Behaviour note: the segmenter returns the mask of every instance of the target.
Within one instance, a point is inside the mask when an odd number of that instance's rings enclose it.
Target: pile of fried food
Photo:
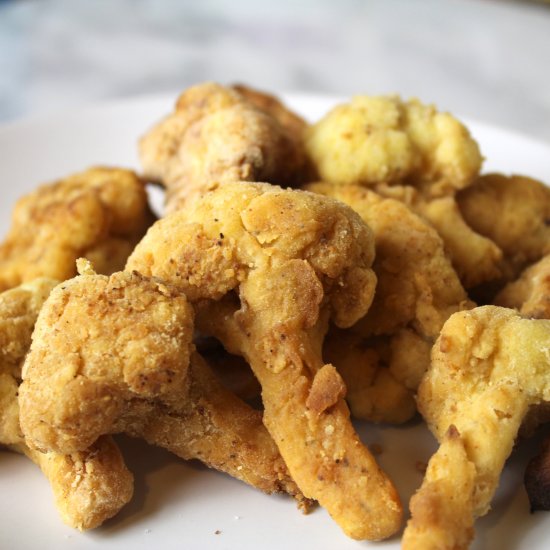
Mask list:
[[[403,549],[464,549],[472,542],[474,520],[488,511],[504,465],[521,430],[528,433],[548,418],[550,391],[550,188],[526,176],[480,175],[482,157],[477,144],[460,121],[418,101],[394,97],[354,97],[311,126],[274,97],[243,86],[226,87],[209,83],[187,89],[178,99],[174,111],[140,138],[141,175],[118,168],[94,168],[39,188],[16,203],[10,230],[0,250],[0,443],[33,459],[48,477],[63,521],[79,529],[91,529],[113,516],[132,498],[133,479],[111,434],[122,432],[229,474],[265,492],[290,494],[305,511],[317,501],[349,537],[381,541],[402,529],[403,507],[394,485],[356,433],[350,418],[400,425],[420,413],[440,444],[412,501],[403,540]],[[160,184],[166,191],[165,215],[156,221],[147,203],[146,183]],[[546,497],[539,494],[546,456],[532,462],[527,477],[534,508]],[[248,404],[261,394],[261,408]]]

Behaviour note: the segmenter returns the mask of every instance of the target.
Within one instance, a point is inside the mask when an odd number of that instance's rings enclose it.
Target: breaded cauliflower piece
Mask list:
[[[495,173],[481,176],[468,188],[458,193],[456,199],[462,215],[468,225],[478,233],[492,240],[503,252],[503,273],[506,280],[512,280],[528,265],[539,260],[543,256],[550,253],[550,188],[541,182],[524,176],[514,175],[509,177]]]
[[[355,417],[381,422],[405,422],[415,413],[414,393],[422,375],[429,365],[429,351],[443,324],[452,313],[472,306],[449,260],[445,255],[443,242],[435,230],[400,201],[384,198],[364,187],[352,184],[343,186],[324,183],[307,185],[309,190],[333,197],[349,205],[374,232],[376,257],[372,267],[378,279],[373,303],[367,314],[350,329],[354,333],[343,338],[340,330],[326,340],[325,353],[341,373],[348,387],[347,400]]]
[[[538,319],[550,319],[550,254],[538,262],[525,269],[517,280],[507,284],[497,295],[494,300],[495,305],[517,309],[522,316]],[[548,488],[550,483],[550,471],[548,467],[550,463],[550,438],[546,437],[539,454],[530,461],[526,469],[524,481],[526,490],[530,501],[532,511],[542,509],[546,510],[550,509],[550,504]],[[550,418],[550,405],[543,402],[541,406],[531,409],[527,418],[523,423],[521,435],[530,437],[539,425],[548,422]]]
[[[197,306],[197,325],[202,332],[217,337],[230,353],[244,355],[261,384],[265,424],[277,444],[293,478],[306,497],[318,500],[348,535],[358,539],[380,539],[389,536],[399,528],[402,510],[396,491],[353,429],[344,399],[345,385],[334,367],[323,362],[320,349],[330,316],[337,326],[348,327],[365,314],[372,301],[375,277],[371,269],[374,250],[372,235],[358,215],[345,205],[327,197],[302,191],[285,190],[265,184],[237,182],[228,183],[196,200],[188,210],[171,214],[153,226],[128,260],[127,269],[162,278],[181,288]]]
[[[471,537],[465,537],[463,526],[469,523],[465,518],[469,516],[472,520],[487,513],[505,462],[511,452],[520,427],[530,408],[550,401],[550,320],[533,320],[523,318],[513,310],[492,306],[484,306],[469,311],[456,313],[446,322],[433,349],[431,366],[419,387],[418,406],[430,429],[442,444],[430,462],[425,480],[413,499],[412,516],[404,535],[407,549],[450,548],[462,549],[468,547]],[[446,451],[445,440],[449,429],[456,430],[455,439],[459,438],[465,452],[448,461],[444,474],[445,494],[461,496],[445,500],[445,511],[437,517],[438,532],[446,542],[434,541],[429,547],[417,533],[429,531],[433,518],[423,512],[420,504],[436,497],[440,467],[434,465],[441,462]],[[464,476],[463,471],[471,469],[470,462],[476,471],[472,485]],[[471,485],[469,494],[463,491]]]
[[[416,404],[414,398],[414,388],[409,388],[403,381],[407,374],[400,378],[393,373],[393,359],[390,345],[391,337],[363,337],[350,329],[344,330],[331,327],[324,342],[323,356],[335,366],[345,382],[347,390],[346,399],[353,417],[374,422],[383,422],[393,424],[400,424],[410,419],[416,413]],[[423,355],[418,366],[421,371],[426,369],[430,359],[428,353],[428,362]],[[409,347],[406,352],[411,352]]]
[[[40,309],[54,287],[59,283],[55,279],[39,278],[0,294],[0,372],[11,375],[15,379],[20,380],[22,363],[30,346],[32,334]]]
[[[468,186],[479,172],[482,160],[477,143],[473,140],[465,126],[449,114],[439,112],[432,106],[425,105],[414,99],[405,102],[397,96],[355,96],[350,103],[337,106],[318,122],[307,129],[305,136],[305,147],[322,180],[341,185],[356,184],[370,186],[383,182],[390,184],[407,184],[424,187],[430,197],[439,196]]]
[[[474,519],[471,513],[476,474],[475,466],[468,458],[464,443],[455,427],[451,425],[442,440],[438,451],[429,462],[422,491],[418,491],[412,498],[410,504],[411,518],[404,533],[401,546],[403,550],[458,550],[467,548],[474,535],[473,523]]]
[[[38,450],[65,453],[82,452],[104,434],[125,432],[166,448],[183,458],[198,458],[209,466],[222,470],[267,492],[288,492],[301,501],[303,497],[290,477],[275,445],[262,423],[261,413],[252,409],[220,384],[202,359],[193,351],[193,311],[183,293],[159,280],[149,279],[136,273],[118,272],[109,277],[95,274],[87,262],[82,262],[79,267],[82,275],[64,283],[55,289],[41,311],[35,330],[31,350],[26,359],[20,391],[21,425],[30,446]]]
[[[38,279],[0,294],[0,444],[26,455],[40,467],[50,482],[56,506],[64,522],[70,526],[82,530],[94,528],[117,513],[130,499],[133,493],[133,476],[126,468],[121,454],[111,437],[105,437],[86,450],[68,455],[37,452],[26,445],[20,427],[19,419],[18,390],[21,377],[21,366],[31,344],[31,336],[40,308],[57,282],[50,279]]]
[[[436,229],[445,244],[445,249],[464,287],[470,289],[482,284],[499,280],[502,276],[502,263],[503,253],[499,246],[493,241],[477,232],[464,220],[455,198],[449,196],[427,201],[419,200],[416,204],[414,209]]]
[[[39,188],[18,201],[12,215],[12,224],[6,239],[0,246],[0,292],[39,277],[47,277],[64,280],[76,275],[75,264],[77,257],[87,257],[94,260],[99,272],[110,273],[122,267],[132,249],[154,219],[148,207],[144,184],[132,171],[110,168],[93,168]]]
[[[470,289],[485,283],[500,280],[502,276],[502,252],[498,246],[488,238],[476,233],[465,221],[458,206],[455,196],[451,195],[431,199],[426,197],[415,188],[409,185],[392,185],[381,184],[374,187],[374,191],[387,198],[391,198],[402,202],[431,225],[438,233],[444,243],[445,251],[448,256],[464,287]]]
[[[288,135],[293,136],[297,139],[300,139],[308,125],[302,117],[288,109],[277,97],[242,84],[237,84],[230,87],[248,102],[252,104],[258,109],[273,117],[284,128]]]
[[[178,99],[173,113],[157,124],[140,140],[139,149],[141,163],[146,177],[163,184],[167,190],[166,206],[168,213],[182,208],[188,197],[198,191],[214,188],[228,181],[264,181],[285,185],[294,185],[302,181],[307,165],[306,157],[301,140],[301,132],[297,132],[299,117],[290,113],[280,104],[276,104],[259,93],[248,89],[242,93],[235,89],[212,83],[205,83],[187,89]]]
[[[437,112],[433,106],[427,106],[414,99],[406,102],[395,96],[378,97],[358,96],[349,103],[338,106],[317,123],[307,129],[305,135],[306,149],[322,180],[341,186],[353,184],[369,187],[384,196],[405,202],[413,211],[425,219],[440,233],[448,253],[463,285],[470,288],[501,277],[500,264],[502,253],[496,244],[472,230],[463,220],[454,198],[456,192],[469,186],[479,174],[482,158],[477,144],[464,125],[447,113]]]
[[[524,270],[518,279],[505,286],[497,295],[494,300],[495,305],[516,309],[524,316],[533,318],[550,319],[550,255],[546,255],[541,260]]]
[[[109,277],[97,275],[82,261],[80,268],[82,275],[63,283],[54,290],[41,311],[34,332],[32,345],[23,368],[23,382],[20,388],[21,425],[29,445],[38,450],[69,453],[85,449],[104,434],[113,432],[118,419],[135,399],[159,401],[176,407],[187,391],[187,369],[192,348],[193,312],[184,295],[159,281],[152,281],[135,274],[120,272]]]

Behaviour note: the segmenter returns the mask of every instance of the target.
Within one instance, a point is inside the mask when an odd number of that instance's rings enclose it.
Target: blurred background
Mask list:
[[[244,0],[0,0],[0,123],[44,113],[78,108],[98,101],[164,92],[173,94],[194,83],[209,80],[231,83],[237,81],[275,92],[307,92],[345,95],[399,93],[405,97],[415,96],[452,112],[526,133],[550,143],[550,8],[547,2],[510,2],[494,0],[293,0],[262,1]]]

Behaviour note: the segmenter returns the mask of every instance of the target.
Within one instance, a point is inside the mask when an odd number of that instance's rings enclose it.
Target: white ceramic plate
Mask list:
[[[135,498],[117,517],[93,532],[80,534],[62,524],[53,505],[49,485],[36,466],[22,456],[0,451],[0,548],[113,549],[138,549],[156,546],[166,549],[258,549],[314,550],[378,547],[399,549],[399,537],[378,544],[360,543],[347,539],[323,510],[319,509],[307,516],[301,514],[290,499],[264,495],[229,477],[193,463],[186,463],[161,450],[149,447],[139,441],[121,440],[128,465],[135,475]],[[136,139],[153,123],[172,108],[175,95],[112,103],[75,113],[20,122],[0,128],[0,233],[5,233],[14,200],[37,185],[95,164],[116,165],[137,168]],[[527,460],[536,451],[536,440],[520,446],[507,465],[491,514],[477,522],[475,549],[547,549],[550,538],[550,512],[531,515],[522,482],[523,471]],[[381,445],[380,463],[394,480],[405,504],[422,479],[416,463],[426,463],[436,444],[422,424],[417,422],[398,428],[384,428],[363,424],[357,427],[364,441]],[[486,157],[485,170],[522,173],[550,181],[550,147],[520,135],[471,121],[468,125]],[[319,118],[335,101],[329,98],[296,95],[285,98],[289,105],[312,120]]]

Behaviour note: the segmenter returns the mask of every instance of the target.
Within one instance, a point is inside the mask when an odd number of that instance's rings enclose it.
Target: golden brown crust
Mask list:
[[[304,494],[324,505],[347,534],[355,538],[381,539],[388,536],[400,527],[401,507],[395,490],[353,430],[346,405],[341,397],[319,415],[306,406],[316,375],[322,370],[321,347],[329,316],[340,326],[349,326],[365,313],[371,303],[374,280],[370,267],[373,257],[373,238],[359,217],[344,205],[328,198],[301,191],[290,191],[266,185],[241,182],[225,185],[195,201],[193,209],[171,215],[154,225],[129,259],[127,267],[149,275],[160,276],[184,289],[193,301],[198,302],[197,321],[201,331],[216,336],[230,352],[244,355],[262,385],[265,424],[278,446],[292,476]],[[219,268],[209,259],[216,238],[227,261]],[[197,253],[193,243],[198,237],[213,244]],[[353,309],[341,296],[345,291],[352,297]]]
[[[530,407],[550,400],[550,387],[547,374],[550,363],[550,321],[524,319],[512,310],[493,306],[484,306],[470,311],[456,313],[446,322],[433,349],[431,366],[419,387],[418,398],[419,410],[442,445],[431,460],[438,464],[445,453],[445,435],[451,426],[456,426],[465,451],[465,458],[449,461],[444,484],[446,494],[458,494],[464,490],[465,459],[474,465],[475,473],[470,495],[462,493],[461,499],[447,500],[444,529],[451,540],[462,541],[461,527],[467,524],[467,515],[473,519],[486,513],[497,486],[504,463],[511,452],[520,427]],[[432,496],[435,489],[428,474],[415,499],[421,503]],[[423,515],[415,517],[413,509],[412,529],[423,531],[429,528]],[[465,543],[457,544],[456,548],[466,548]]]
[[[309,504],[289,475],[285,464],[275,444],[263,424],[261,412],[251,408],[223,386],[201,356],[195,352],[191,357],[189,391],[178,410],[168,410],[159,407],[142,411],[140,407],[118,423],[118,429],[164,448],[185,459],[199,459],[208,466],[227,473],[267,493],[287,493],[293,496],[307,509]]]
[[[17,201],[12,216],[12,224],[6,239],[0,246],[0,290],[4,290],[39,277],[46,277],[62,280],[68,279],[76,274],[75,264],[76,258],[89,256],[96,261],[98,269],[107,273],[122,267],[130,250],[154,219],[148,207],[144,184],[131,171],[111,168],[93,168],[41,187]]]
[[[41,311],[34,332],[32,345],[23,369],[23,382],[20,388],[21,423],[28,444],[39,450],[66,453],[81,451],[93,444],[100,435],[111,432],[116,420],[134,399],[178,403],[185,393],[187,368],[192,347],[193,313],[184,295],[159,281],[150,280],[135,273],[117,273],[109,277],[91,273],[81,275],[56,287]]]
[[[190,376],[188,372],[189,359],[193,353],[193,313],[184,295],[171,286],[135,273],[117,273],[109,277],[96,275],[87,262],[79,262],[81,275],[58,286],[52,293],[42,310],[35,330],[32,347],[24,366],[24,382],[20,389],[21,423],[29,444],[40,450],[73,453],[85,452],[104,433],[125,432],[162,446],[184,458],[198,458],[210,466],[226,472],[267,492],[288,492],[301,501],[303,497],[289,475],[277,448],[262,423],[261,414],[244,403],[221,385],[198,354],[193,356]]]
[[[420,335],[436,338],[444,321],[453,313],[465,307],[467,296],[451,264],[445,254],[443,243],[436,231],[405,205],[398,201],[380,196],[374,192],[356,185],[338,186],[321,183],[306,186],[309,190],[330,196],[347,204],[358,213],[374,233],[376,257],[372,267],[377,276],[377,286],[373,303],[367,314],[359,323],[361,333],[366,337],[371,335],[390,334],[401,328],[411,325]]]
[[[354,334],[346,335],[335,329],[326,341],[324,352],[341,373],[349,388],[348,401],[354,416],[378,422],[403,422],[411,418],[415,411],[413,395],[422,375],[429,365],[429,349],[435,340],[445,320],[454,312],[472,306],[444,250],[443,242],[435,230],[404,204],[396,200],[382,197],[370,189],[356,185],[337,185],[325,183],[316,183],[305,186],[309,190],[333,197],[347,204],[357,212],[374,233],[376,257],[372,267],[378,279],[373,303],[367,314],[350,329]]]
[[[41,453],[25,446],[22,451],[39,466],[51,484],[55,503],[63,521],[68,525],[81,531],[96,528],[119,512],[122,507],[130,501],[133,495],[133,476],[126,467],[119,448],[110,436],[103,436],[86,450],[66,455],[51,452]]]
[[[374,189],[383,196],[404,202],[407,206],[431,225],[438,233],[444,243],[445,250],[464,287],[469,289],[487,282],[498,280],[502,277],[502,252],[498,246],[488,238],[474,231],[465,221],[458,206],[456,199],[453,195],[432,198],[426,195],[422,189],[419,190],[409,185],[393,185],[379,184]]]
[[[550,319],[550,255],[547,255],[538,262],[529,267],[523,271],[518,279],[505,286],[497,295],[494,300],[495,305],[517,309],[524,316],[533,318]]]
[[[0,373],[10,374],[16,379],[20,379],[22,363],[30,347],[32,334],[38,314],[44,302],[53,288],[59,283],[54,279],[40,278],[7,291],[0,293]]]
[[[550,253],[550,188],[541,182],[524,176],[514,175],[509,177],[496,173],[481,176],[468,188],[457,194],[457,202],[466,223],[478,233],[492,240],[503,252],[503,261],[502,270],[506,280],[514,279],[527,265],[537,261],[546,254]]]
[[[258,92],[242,94],[234,89],[211,83],[206,83],[186,89],[177,101],[175,111],[151,129],[140,141],[140,159],[146,177],[162,183],[167,189],[167,211],[172,212],[181,208],[193,193],[212,188],[229,181],[263,181],[286,185],[295,185],[302,180],[307,163],[300,136],[294,127],[298,119],[289,125],[289,114],[281,105],[275,109],[275,104],[262,99]]]
[[[26,455],[41,468],[51,484],[55,502],[64,522],[72,527],[82,530],[94,528],[117,513],[131,498],[133,491],[133,477],[126,468],[119,450],[110,438],[104,438],[85,451],[69,455],[53,453],[41,453],[31,449],[25,444],[19,421],[18,389],[21,372],[21,365],[31,344],[31,335],[40,308],[57,281],[46,279],[38,279],[0,294],[0,444]]]
[[[415,210],[433,226],[439,234],[444,242],[446,251],[464,287],[470,289],[484,283],[499,280],[502,276],[502,251],[498,245],[490,239],[475,231],[464,219],[454,197],[444,197],[433,200],[416,202]]]
[[[402,550],[456,550],[467,549],[474,536],[473,519],[471,514],[473,491],[475,480],[475,466],[468,458],[464,445],[456,428],[452,424],[443,439],[439,450],[429,462],[422,487],[412,498],[410,503],[411,519],[408,523],[402,541]]]
[[[416,406],[414,398],[414,388],[407,387],[404,382],[405,375],[400,379],[392,373],[392,356],[389,343],[392,337],[366,338],[351,330],[343,330],[332,327],[325,340],[323,350],[324,357],[336,366],[347,387],[346,399],[353,417],[376,422],[399,424],[407,421],[416,413]],[[416,364],[420,370],[425,370],[429,360],[428,354],[428,362],[424,361]],[[410,354],[410,347],[406,350]]]
[[[242,84],[237,84],[230,87],[234,90],[246,100],[262,111],[272,116],[285,130],[290,135],[300,139],[309,124],[300,116],[290,110],[275,96]]]

